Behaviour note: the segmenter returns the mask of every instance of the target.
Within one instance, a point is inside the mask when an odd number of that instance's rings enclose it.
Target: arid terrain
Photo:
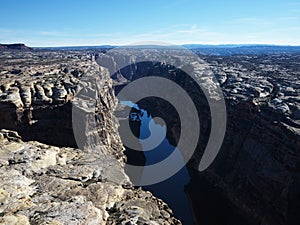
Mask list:
[[[213,85],[206,76],[215,76],[219,84],[226,103],[227,121],[224,141],[217,157],[207,170],[199,173],[198,166],[206,146],[211,128],[211,119],[210,110],[204,95],[180,68],[175,68],[160,60],[147,62],[147,57],[152,59],[163,51],[170,61],[179,63],[187,60],[178,49],[157,49],[122,51],[120,55],[110,54],[108,49],[60,50],[42,49],[28,49],[23,46],[17,49],[0,48],[0,145],[0,224],[181,224],[172,211],[172,207],[140,188],[134,187],[124,170],[126,159],[125,150],[118,132],[119,124],[114,114],[118,100],[115,95],[127,84],[142,77],[153,76],[168,78],[184,88],[194,101],[199,114],[201,130],[197,147],[187,166],[191,179],[185,190],[189,198],[195,224],[215,224],[211,218],[206,218],[198,205],[201,200],[197,193],[204,181],[216,188],[222,197],[250,224],[273,225],[299,225],[300,193],[300,54],[296,52],[272,52],[268,54],[243,53],[233,54],[205,54],[201,51],[193,50],[199,57],[200,61],[187,69],[197,77],[217,102],[220,96],[214,92]],[[163,102],[151,98],[138,103],[155,116],[163,117],[167,125],[167,136],[171,144],[176,145],[180,136],[180,120],[172,107],[163,107]]]

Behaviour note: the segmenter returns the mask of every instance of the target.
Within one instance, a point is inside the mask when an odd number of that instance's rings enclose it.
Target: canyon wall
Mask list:
[[[128,52],[120,50],[125,56],[119,55],[115,57],[114,53],[99,56],[98,62],[106,66],[111,72],[118,91],[128,83],[146,76],[160,76],[172,80],[185,89],[194,101],[199,113],[201,132],[197,148],[188,164],[192,178],[191,182],[198,180],[204,180],[216,187],[220,192],[227,199],[253,224],[297,224],[300,219],[299,215],[300,181],[299,171],[300,167],[300,110],[299,55],[262,55],[222,57],[218,56],[201,56],[199,68],[191,68],[191,72],[202,71],[202,76],[212,75],[216,77],[221,87],[226,102],[227,114],[227,123],[226,132],[223,144],[217,157],[211,166],[203,172],[198,172],[198,167],[210,134],[211,126],[210,110],[204,95],[195,82],[193,83],[188,75],[184,73],[182,69],[168,65],[163,61],[147,61],[147,58],[152,59],[151,54],[155,55],[158,51],[150,50],[151,53],[142,53],[132,49]],[[180,137],[180,119],[176,111],[171,105],[160,99],[150,97],[139,102],[140,107],[148,110],[152,115],[162,117],[168,125],[167,135],[170,142],[175,145]],[[191,193],[191,205],[197,201],[197,197]],[[180,57],[180,51],[175,51],[171,55]],[[144,61],[137,58],[144,56]],[[192,189],[188,187],[187,192]]]
[[[156,198],[150,193],[133,187],[124,170],[126,158],[124,154],[124,148],[118,133],[118,122],[113,114],[117,101],[115,97],[108,71],[96,63],[93,56],[86,52],[54,52],[38,51],[25,53],[17,52],[6,52],[1,55],[0,110],[0,174],[1,179],[0,192],[0,223],[9,225],[14,224],[145,224],[181,224],[173,215],[172,210],[162,201]]]

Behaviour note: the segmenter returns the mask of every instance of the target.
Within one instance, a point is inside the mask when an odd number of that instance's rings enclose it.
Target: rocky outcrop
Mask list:
[[[93,64],[89,57],[83,53],[79,56],[73,54],[69,54],[54,52],[38,52],[40,53],[31,52],[27,53],[17,52],[13,54],[6,52],[2,55],[1,66],[1,75],[3,78],[0,83],[0,122],[2,128],[18,131],[23,140],[34,140],[58,146],[65,146],[78,147],[73,136],[72,119],[72,107],[71,100],[73,99],[77,86],[82,75],[93,69],[93,73],[97,74],[97,65]],[[107,97],[113,99],[110,101],[115,101],[114,97]],[[13,72],[18,70],[18,73]]]
[[[250,57],[246,56],[234,57],[230,59],[214,57],[215,63],[208,59],[213,65],[217,74],[226,74],[227,79],[222,85],[227,101],[227,111],[228,119],[226,135],[221,151],[217,159],[206,175],[217,174],[217,182],[221,182],[226,195],[253,218],[263,224],[296,224],[300,217],[296,212],[299,205],[297,200],[299,196],[300,142],[299,118],[295,117],[300,98],[298,76],[299,76],[298,65],[299,55],[290,56],[283,55],[279,56]]]
[[[1,124],[1,128],[4,128],[18,131],[22,136],[24,140],[36,140],[48,142],[46,139],[51,139],[45,135],[45,129],[51,130],[51,125],[53,128],[53,135],[58,134],[54,143],[55,136],[51,142],[62,146],[62,139],[58,137],[63,137],[62,132],[55,128],[58,124],[55,120],[55,114],[59,119],[58,112],[65,108],[66,99],[58,99],[53,95],[52,91],[55,87],[54,86],[60,85],[60,80],[63,75],[53,69],[60,65],[50,60],[55,60],[50,57],[49,62],[43,65],[43,63],[37,65],[38,61],[37,56],[32,53],[25,54],[20,52],[12,54],[7,52],[2,55],[1,75],[3,79],[1,79],[1,99],[0,104]],[[45,108],[52,109],[53,117],[45,116]],[[30,126],[30,131],[26,129]],[[70,125],[68,129],[72,129]],[[41,54],[46,58],[46,55]],[[13,72],[18,70],[18,73]],[[66,75],[66,81],[68,78]],[[60,124],[63,124],[60,120]],[[62,128],[63,130],[67,128]]]
[[[107,153],[111,152],[106,145],[101,146],[104,153],[98,152],[91,152],[70,148],[60,148],[33,141],[24,143],[16,132],[1,129],[0,136],[0,175],[1,179],[0,198],[1,204],[0,211],[1,215],[0,224],[8,224],[113,224],[143,223],[154,224],[179,224],[181,223],[172,217],[172,212],[166,204],[152,196],[152,194],[132,187],[129,179],[123,170],[123,163]]]
[[[48,52],[43,51],[24,54],[6,52],[1,56],[0,113],[1,125],[0,140],[0,216],[0,224],[145,224],[181,224],[173,215],[171,210],[166,204],[149,193],[133,187],[128,177],[124,171],[125,161],[124,148],[118,134],[118,123],[113,115],[113,111],[116,105],[116,101],[108,71],[95,63],[92,55],[86,52]]]

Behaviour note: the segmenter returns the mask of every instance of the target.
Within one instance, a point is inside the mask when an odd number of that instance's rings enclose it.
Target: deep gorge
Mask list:
[[[299,100],[297,71],[288,66],[290,61],[299,62],[297,56],[286,56],[286,69],[282,73],[267,71],[269,67],[278,65],[285,66],[284,59],[273,56],[202,57],[203,72],[216,76],[221,86],[226,103],[227,113],[227,121],[226,134],[218,156],[206,171],[198,172],[198,166],[210,134],[211,126],[210,110],[203,92],[183,71],[161,62],[147,62],[135,63],[131,56],[125,57],[121,55],[116,59],[104,54],[107,60],[100,61],[99,53],[95,54],[97,63],[105,67],[98,67],[94,61],[93,54],[89,55],[85,63],[78,63],[78,54],[83,59],[87,54],[78,52],[68,64],[69,72],[63,72],[67,65],[55,62],[50,68],[59,68],[60,72],[55,75],[48,71],[46,75],[26,74],[26,66],[22,75],[11,74],[1,81],[0,123],[2,128],[18,131],[21,137],[16,138],[18,142],[37,141],[59,147],[97,148],[98,153],[105,158],[110,155],[123,163],[126,159],[129,164],[146,165],[150,159],[142,153],[137,154],[129,149],[126,150],[127,160],[124,155],[123,148],[118,132],[118,123],[113,112],[117,104],[115,96],[126,84],[147,76],[160,76],[176,82],[185,90],[193,100],[197,109],[201,128],[198,144],[193,155],[186,165],[185,175],[176,180],[182,191],[181,196],[188,202],[194,222],[203,225],[229,224],[296,225],[300,219],[298,214],[300,190],[300,179],[299,175],[300,163],[300,145],[298,104]],[[176,146],[181,135],[180,119],[174,107],[163,99],[148,98],[137,102],[139,108],[145,110],[149,116],[162,118],[167,125],[166,140],[169,146]],[[75,129],[84,137],[78,145],[74,136],[72,120],[72,105],[69,101],[75,97],[73,91],[80,82],[85,82],[83,74],[89,74],[92,78],[99,77],[99,86],[82,86],[82,96],[86,99],[93,98],[98,100],[95,112],[90,112],[87,106],[80,108],[77,112],[82,121]],[[112,225],[122,211],[125,195],[116,202],[116,207],[108,211],[102,208],[109,216]],[[104,182],[92,173],[75,179],[79,186]],[[172,207],[173,197],[164,196],[167,185],[162,184],[162,189],[158,186],[148,188]],[[5,161],[5,166],[15,167],[23,171],[22,163],[28,162],[15,152],[11,159]],[[145,130],[141,128],[141,121],[131,120],[131,129],[139,139]],[[47,174],[58,175],[62,169],[56,167],[40,174],[42,178],[48,179]],[[15,133],[3,133],[5,144],[15,140]],[[130,189],[131,194],[148,198],[145,192]],[[265,60],[270,57],[272,64],[260,70],[256,65],[265,65]],[[176,224],[176,220],[168,210],[166,216],[171,224]],[[118,60],[126,63],[129,58],[129,66],[118,68]],[[174,206],[175,217],[183,214],[178,206]],[[158,200],[151,197],[151,204],[156,209]],[[139,115],[141,111],[132,109],[132,113]],[[95,120],[97,126],[93,123],[85,123],[90,120]],[[124,183],[121,189],[128,190]],[[25,171],[32,177],[32,172]],[[129,203],[123,207],[131,207]],[[106,61],[106,66],[100,63]],[[38,175],[33,179],[40,179]],[[48,91],[53,90],[53,95]],[[88,162],[83,160],[83,165]],[[59,53],[67,57],[65,53]],[[163,203],[158,203],[163,207]]]
[[[151,191],[156,196],[164,200],[173,210],[176,217],[180,219],[183,224],[191,225],[201,224],[199,225],[222,224],[250,224],[240,210],[231,203],[223,194],[220,188],[216,187],[208,180],[205,177],[199,176],[197,171],[191,168],[184,166],[180,171],[168,179],[156,184],[142,187],[143,190]],[[126,154],[128,162],[131,164],[138,164],[142,166],[150,165],[165,159],[173,151],[175,147],[171,145],[167,139],[165,139],[156,148],[149,152],[139,153],[133,150],[127,148]],[[148,126],[152,117],[146,110],[133,108],[132,113],[131,125],[134,133],[141,139],[145,138],[150,135]],[[151,102],[151,97],[148,101],[143,101],[143,107],[151,108],[147,102]],[[157,123],[155,129],[164,129]],[[154,110],[149,109],[155,115],[157,115]],[[141,180],[143,176],[143,171],[141,171]]]
[[[187,90],[197,106],[201,123],[201,134],[196,151],[187,166],[191,179],[185,190],[189,198],[196,220],[201,224],[205,224],[204,220],[207,219],[207,224],[219,224],[222,220],[222,224],[297,224],[299,217],[295,211],[299,206],[299,176],[297,172],[299,168],[299,135],[286,124],[294,124],[290,121],[287,121],[286,117],[270,108],[268,104],[269,99],[247,100],[242,95],[240,100],[233,97],[224,89],[227,111],[227,125],[225,138],[221,150],[212,165],[205,172],[198,172],[198,167],[210,130],[210,115],[204,95],[191,84],[189,78],[185,78],[181,71],[166,65],[144,62],[146,63],[135,64],[122,69],[112,76],[117,81],[123,79],[130,81],[147,76],[163,76],[176,82]],[[150,98],[142,100],[138,104],[141,108],[145,109],[154,117],[158,116],[164,119],[167,125],[167,137],[170,143],[175,146],[180,134],[180,120],[175,110],[162,100]],[[211,203],[206,206],[200,206],[203,198]],[[208,196],[196,194],[197,190],[202,190]],[[118,92],[125,85],[115,87]],[[213,219],[206,215],[214,215]],[[227,79],[227,85],[232,86]],[[216,216],[216,210],[221,213]],[[210,201],[205,197],[211,196]],[[218,210],[214,207],[218,204]]]

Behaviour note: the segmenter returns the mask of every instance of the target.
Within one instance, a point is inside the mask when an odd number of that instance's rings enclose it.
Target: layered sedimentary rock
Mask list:
[[[227,110],[228,120],[226,134],[220,154],[208,173],[217,174],[216,182],[221,182],[227,196],[251,217],[264,224],[296,224],[300,217],[296,212],[299,207],[299,194],[300,136],[300,123],[298,113],[300,100],[299,65],[299,55],[276,55],[272,56],[242,56],[230,58],[214,57],[207,59],[217,76],[226,77],[226,81],[221,84],[227,101]]]
[[[166,204],[148,192],[133,188],[131,183],[124,171],[125,161],[124,148],[118,134],[118,123],[113,115],[113,111],[116,105],[116,101],[108,71],[95,63],[93,56],[86,52],[42,52],[15,53],[5,52],[1,57],[0,125],[2,129],[0,133],[0,178],[1,224],[145,224],[181,224],[178,220],[174,218],[171,210]]]
[[[152,196],[152,194],[132,187],[129,179],[124,172],[123,164],[110,154],[109,146],[101,145],[103,153],[99,151],[85,151],[66,147],[60,148],[33,141],[24,143],[16,132],[1,129],[0,136],[0,163],[1,179],[0,198],[1,204],[0,211],[1,215],[0,224],[126,224],[130,223],[167,224],[179,224],[181,223],[172,217],[172,212],[166,204]]]
[[[46,53],[22,52],[6,52],[1,55],[1,75],[0,112],[1,116],[0,118],[1,128],[4,128],[18,131],[24,140],[37,140],[50,144],[75,147],[76,145],[74,138],[72,140],[71,109],[70,100],[74,96],[75,88],[78,83],[78,76],[73,76],[72,72],[79,68],[83,70],[88,66],[87,61],[81,61],[75,56],[70,56],[53,52]],[[80,71],[82,76],[84,71]]]
[[[225,138],[221,149],[215,161],[205,172],[197,173],[192,172],[192,180],[205,177],[206,181],[218,186],[221,193],[240,209],[242,214],[249,218],[249,222],[255,224],[298,224],[299,216],[297,212],[299,208],[300,184],[299,170],[300,160],[300,120],[299,115],[300,103],[299,62],[300,56],[296,54],[292,55],[283,55],[260,55],[223,57],[219,56],[200,56],[201,64],[194,64],[190,71],[198,75],[199,82],[204,82],[204,88],[208,88],[212,85],[207,76],[214,75],[220,84],[227,105],[227,125]],[[105,60],[101,61],[101,53],[98,61],[114,72],[113,76],[116,84],[122,87],[127,83],[145,76],[162,76],[172,80],[181,85],[190,95],[194,101],[198,110],[201,123],[201,134],[197,149],[189,163],[189,169],[197,171],[202,156],[210,133],[210,112],[205,97],[190,80],[189,76],[185,76],[180,67],[175,68],[165,63],[159,58],[156,63],[153,56],[163,50],[132,50],[125,51],[121,49],[117,52],[122,54],[111,53],[103,56]],[[168,125],[168,138],[175,145],[180,137],[180,119],[175,110],[158,100],[151,98],[138,103],[154,116],[163,117]],[[164,55],[184,61],[179,50],[175,50]],[[198,199],[193,195],[196,199],[191,199],[192,203]],[[139,57],[144,59],[139,61]]]

